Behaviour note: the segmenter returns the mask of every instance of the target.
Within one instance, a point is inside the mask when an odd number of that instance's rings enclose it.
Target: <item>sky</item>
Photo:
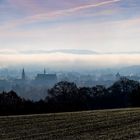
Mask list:
[[[50,66],[63,67],[71,66],[96,67],[127,65],[136,65],[140,64],[140,55],[139,57],[140,49],[140,1],[138,0],[0,0],[0,67],[4,67],[8,65],[22,64],[23,66],[26,64],[41,64]]]

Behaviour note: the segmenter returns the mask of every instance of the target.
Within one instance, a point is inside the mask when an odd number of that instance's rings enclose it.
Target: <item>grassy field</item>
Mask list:
[[[24,139],[26,140],[30,139],[35,140],[51,139],[53,140],[57,139],[62,140],[85,140],[121,140],[140,140],[140,108],[135,108],[133,109],[107,110],[78,112],[74,113],[64,113],[36,115],[17,116],[1,117],[0,118],[0,140],[20,140]]]

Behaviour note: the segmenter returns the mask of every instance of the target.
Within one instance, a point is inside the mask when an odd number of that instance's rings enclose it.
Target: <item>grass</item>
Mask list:
[[[21,139],[30,140],[47,140],[45,139],[53,140],[57,139],[60,140],[139,140],[140,138],[140,108],[135,108],[131,109],[124,109],[110,110],[88,111],[69,113],[45,114],[40,115],[36,115],[14,116],[10,116],[0,117],[0,140],[23,140]]]

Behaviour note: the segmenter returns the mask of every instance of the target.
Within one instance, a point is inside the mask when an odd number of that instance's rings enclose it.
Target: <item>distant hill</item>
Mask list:
[[[20,53],[29,54],[42,54],[47,53],[45,54],[50,53],[60,53],[75,54],[98,54],[98,53],[91,50],[84,50],[78,49],[80,50],[76,49],[58,49],[56,50],[34,50],[24,51],[20,51]]]
[[[140,65],[133,65],[135,66],[131,66],[125,67],[120,69],[120,72],[125,75],[128,74],[132,74],[132,73],[136,74],[140,74]]]

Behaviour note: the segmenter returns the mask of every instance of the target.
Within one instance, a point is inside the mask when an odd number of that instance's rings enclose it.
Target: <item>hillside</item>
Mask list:
[[[37,140],[50,139],[55,140],[53,139],[66,140],[73,140],[77,139],[82,140],[88,139],[86,140],[105,140],[119,140],[121,139],[126,140],[130,139],[133,140],[140,139],[140,108],[135,108],[133,109],[128,109],[106,110],[92,111],[69,113],[46,114],[38,115],[15,116],[0,117],[0,140],[9,140],[13,139],[17,140],[26,139],[33,139]]]

